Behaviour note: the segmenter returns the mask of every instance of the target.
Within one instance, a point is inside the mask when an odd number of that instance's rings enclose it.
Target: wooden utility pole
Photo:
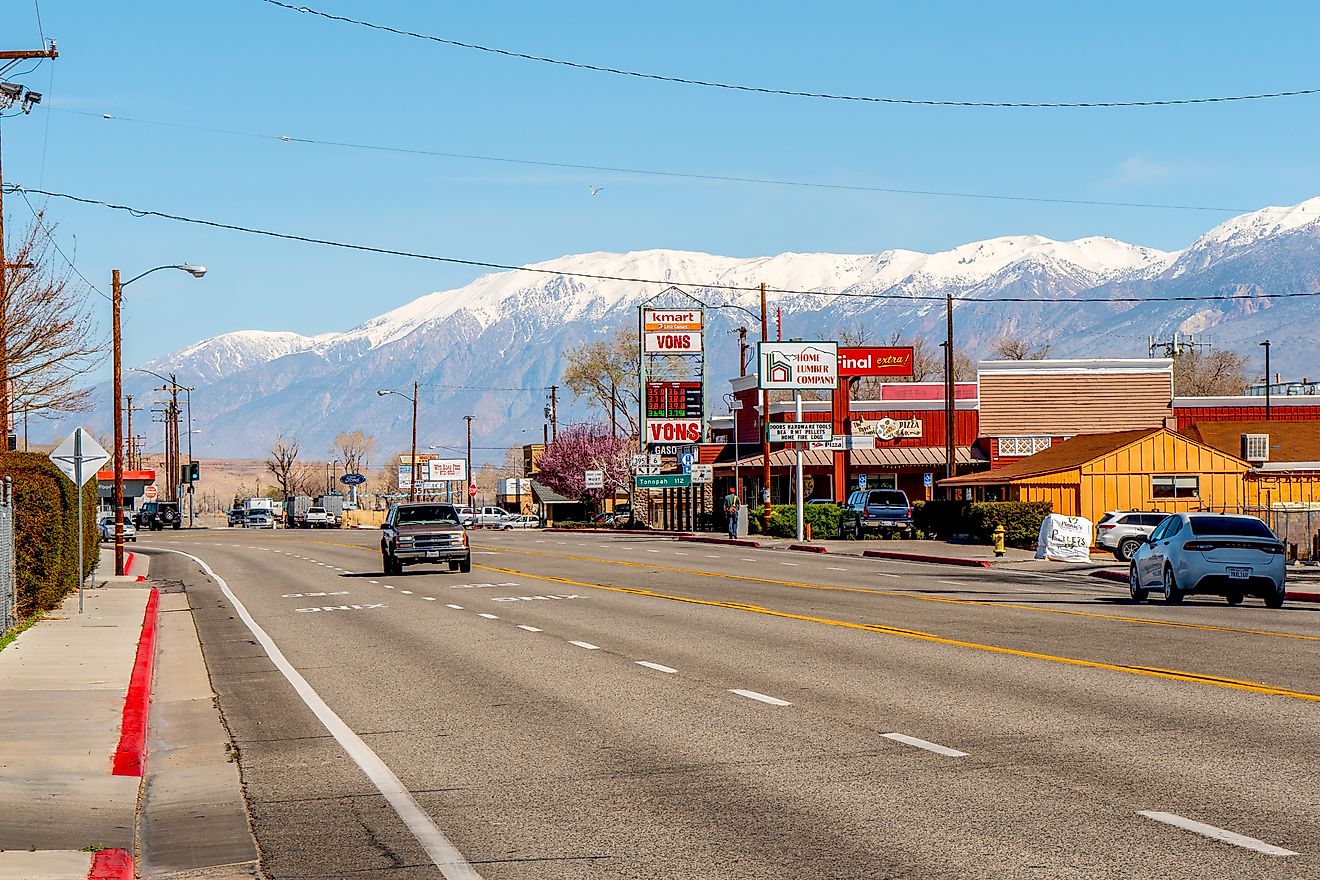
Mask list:
[[[4,449],[8,450],[12,405],[9,375],[8,340],[8,274],[10,269],[31,268],[30,264],[11,264],[6,261],[3,198],[3,172],[0,164],[0,428],[3,432]],[[0,61],[54,59],[59,56],[53,40],[48,47],[41,50],[0,50]],[[32,105],[41,99],[39,94],[28,92],[31,97],[26,100],[13,97],[0,101],[0,109],[21,100],[24,114],[28,113]]]
[[[955,419],[955,403],[956,399],[954,369],[954,346],[953,303],[951,294],[946,294],[945,393],[945,431],[946,479],[955,476],[955,449],[954,445]]]
[[[141,406],[133,407],[133,395],[126,395],[127,404],[124,409],[126,416],[126,440],[125,455],[128,461],[127,467],[130,471],[138,469],[134,454],[132,441],[134,436],[132,425],[133,417],[132,413],[136,411],[140,412],[144,410]]]
[[[762,533],[768,534],[771,512],[771,481],[770,448],[768,427],[769,419],[769,392],[763,388],[761,395],[762,410],[761,423],[763,466],[763,490]],[[761,337],[763,342],[768,342],[768,318],[766,284],[762,281],[760,288]],[[764,365],[758,362],[758,376]],[[764,385],[764,377],[759,377],[760,384]]]
[[[748,328],[744,327],[740,327],[736,329],[739,336],[740,360],[740,377],[745,377],[747,373],[747,357],[748,345],[747,340]]]
[[[550,439],[552,443],[557,439],[557,385],[552,385],[550,389]]]
[[[416,500],[418,495],[420,470],[417,453],[417,429],[419,386],[419,382],[414,380],[414,392],[412,398],[412,421],[411,444],[411,481],[409,501]]]

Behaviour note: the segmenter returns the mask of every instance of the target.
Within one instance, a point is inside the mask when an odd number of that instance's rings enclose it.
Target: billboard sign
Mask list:
[[[833,439],[832,426],[829,422],[804,422],[800,423],[774,422],[767,425],[768,438],[770,442],[789,443],[826,443]]]
[[[433,458],[424,462],[426,480],[435,482],[450,481],[467,481],[466,463],[465,459],[445,459]]]
[[[838,372],[841,377],[867,377],[884,376],[909,377],[913,375],[914,351],[912,347],[840,347],[837,352],[838,362]]]
[[[648,354],[660,354],[677,355],[700,354],[702,350],[702,337],[703,315],[701,309],[665,309],[643,308],[643,353]]]
[[[832,390],[838,386],[838,347],[836,342],[760,342],[758,346],[759,388],[770,390],[796,390],[817,389]]]
[[[412,468],[411,464],[402,464],[398,466],[398,478],[397,480],[399,489],[403,491],[410,491],[412,488]]]
[[[647,419],[645,423],[646,441],[651,444],[692,444],[700,442],[702,433],[702,424],[700,419],[686,419]]]

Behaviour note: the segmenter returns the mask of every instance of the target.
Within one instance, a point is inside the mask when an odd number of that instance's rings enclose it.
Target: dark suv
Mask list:
[[[471,553],[465,530],[460,521],[458,510],[451,504],[431,502],[405,502],[392,505],[382,526],[381,553],[385,575],[401,575],[404,565],[423,564],[447,565],[450,571],[471,572]]]
[[[899,534],[906,537],[911,535],[913,528],[912,508],[904,491],[893,489],[864,489],[852,492],[843,510],[840,528],[841,537],[860,539],[868,532],[888,534]]]
[[[136,524],[138,529],[146,529],[155,531],[167,528],[181,529],[181,514],[178,502],[168,501],[149,501],[144,503],[136,516]]]

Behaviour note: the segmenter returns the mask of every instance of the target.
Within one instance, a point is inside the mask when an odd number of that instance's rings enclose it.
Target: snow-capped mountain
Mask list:
[[[1215,344],[1251,352],[1267,334],[1275,343],[1307,343],[1275,348],[1279,369],[1302,376],[1320,371],[1314,300],[1268,295],[1320,290],[1320,202],[1319,197],[1290,208],[1270,208],[1233,218],[1206,233],[1181,252],[1165,252],[1098,236],[1063,242],[1033,235],[1004,236],[931,254],[899,249],[860,255],[791,253],[745,259],[673,250],[578,254],[478,278],[462,288],[426,294],[345,332],[308,336],[288,332],[242,331],[197,343],[144,366],[195,384],[193,418],[206,442],[198,456],[262,457],[277,433],[298,438],[311,457],[323,456],[336,432],[358,428],[376,437],[382,450],[396,451],[406,445],[412,410],[374,392],[421,382],[420,445],[461,446],[465,414],[474,414],[474,444],[509,445],[539,439],[545,388],[560,381],[564,349],[636,323],[636,306],[676,284],[707,305],[715,390],[737,370],[737,339],[725,331],[756,324],[743,310],[757,308],[759,282],[769,285],[771,305],[783,314],[784,336],[836,338],[842,330],[862,328],[878,343],[896,334],[943,339],[944,295],[964,297],[955,307],[958,344],[980,356],[1006,331],[1052,345],[1058,355],[1127,356],[1144,354],[1146,337],[1182,333],[1211,334]],[[586,416],[584,407],[563,400],[560,420]],[[1188,301],[1124,302],[1132,297],[1193,297]],[[92,427],[110,424],[107,410],[92,418]],[[1252,299],[1215,298],[1242,293],[1260,294]]]

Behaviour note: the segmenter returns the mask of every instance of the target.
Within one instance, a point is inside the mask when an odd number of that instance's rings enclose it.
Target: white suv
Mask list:
[[[1096,546],[1112,551],[1117,560],[1128,563],[1156,528],[1169,514],[1154,512],[1126,511],[1112,511],[1104,514],[1097,525]]]

